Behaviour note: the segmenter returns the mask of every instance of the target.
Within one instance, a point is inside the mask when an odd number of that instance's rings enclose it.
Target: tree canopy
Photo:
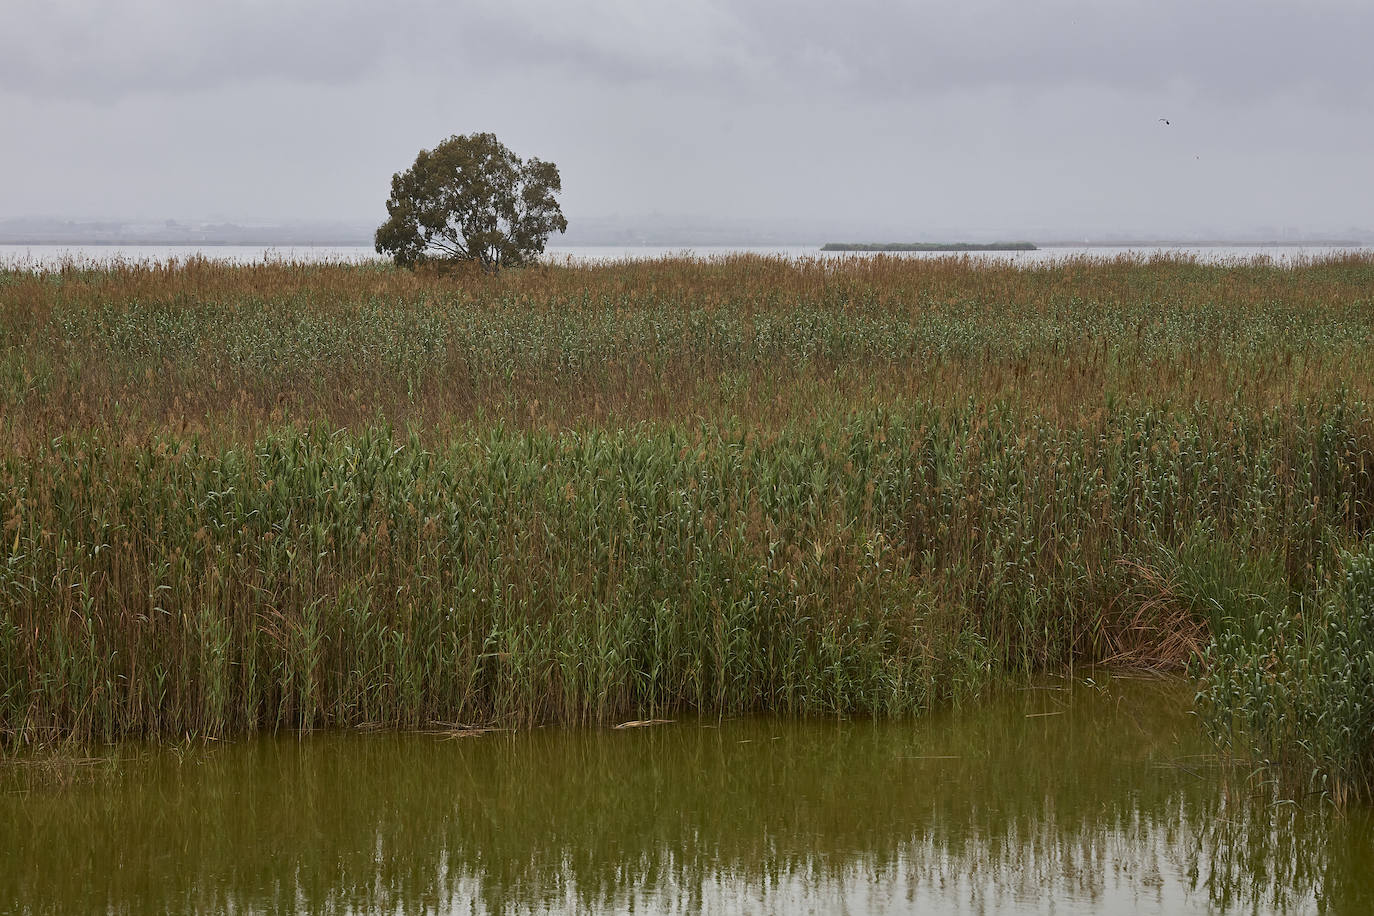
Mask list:
[[[410,266],[429,260],[475,261],[488,272],[529,263],[543,253],[548,236],[554,231],[564,232],[568,225],[554,196],[561,191],[561,179],[556,165],[534,158],[524,162],[490,133],[451,136],[431,150],[421,150],[411,168],[393,175],[387,207],[389,217],[374,234],[377,253],[391,255],[399,265]]]

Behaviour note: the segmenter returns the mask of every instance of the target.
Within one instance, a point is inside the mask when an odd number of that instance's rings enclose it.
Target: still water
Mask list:
[[[174,749],[122,748],[114,758],[56,768],[13,760],[0,764],[0,913],[170,913],[807,912],[1035,913],[1372,912],[1374,907],[1374,822],[1365,808],[1339,815],[1320,803],[1280,804],[1241,771],[1228,778],[1195,729],[1187,685],[1173,681],[1080,678],[1043,684],[914,721],[689,720],[637,729],[550,729],[482,734],[316,734]]]
[[[137,263],[182,260],[194,256],[233,263],[246,264],[276,261],[322,263],[360,263],[379,259],[371,246],[185,246],[127,245],[0,245],[0,268],[45,269],[68,263],[97,265],[120,261]],[[1259,246],[1079,247],[1044,247],[1033,251],[971,252],[966,255],[970,260],[1031,266],[1057,263],[1076,258],[1152,257],[1157,255],[1193,257],[1205,263],[1227,264],[1265,258],[1283,265],[1355,252],[1374,252],[1374,247],[1284,246]],[[790,258],[849,258],[873,256],[864,252],[821,252],[818,246],[751,247],[747,246],[549,246],[544,260],[554,263],[590,263],[684,255],[708,258],[744,253]],[[941,258],[963,256],[944,252],[896,252],[887,255],[911,258]]]

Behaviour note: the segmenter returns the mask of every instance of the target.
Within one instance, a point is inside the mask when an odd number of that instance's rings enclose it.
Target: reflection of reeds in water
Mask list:
[[[745,897],[777,912],[800,900],[821,909],[840,900],[909,912],[908,894],[941,910],[979,900],[989,909],[1048,900],[1139,912],[1192,910],[1306,912],[1318,896],[1338,911],[1367,901],[1368,819],[1270,804],[1225,791],[1188,720],[1186,689],[1146,685],[1013,694],[966,712],[911,723],[744,721],[685,722],[653,729],[597,732],[546,730],[451,741],[425,736],[330,736],[196,749],[179,761],[167,753],[128,767],[78,805],[62,796],[0,794],[0,812],[29,824],[23,837],[1,837],[0,901],[35,901],[33,912],[102,909],[260,912],[288,903],[308,912],[442,911],[476,902],[477,911],[624,910],[631,901],[649,909],[724,910]],[[1062,718],[1026,718],[1048,706],[1064,711]],[[104,866],[141,862],[140,870]]]

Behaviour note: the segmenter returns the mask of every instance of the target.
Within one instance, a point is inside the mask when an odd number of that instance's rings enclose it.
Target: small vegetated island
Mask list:
[[[828,252],[988,252],[1014,251],[1030,251],[1037,250],[1037,246],[1030,242],[1019,241],[1013,242],[971,243],[963,242],[941,243],[899,242],[878,242],[826,243],[821,247],[821,251]]]
[[[1202,719],[1221,745],[1275,764],[1309,789],[1340,798],[1374,790],[1374,260],[1363,253],[1294,264],[1112,259],[1035,267],[974,259],[680,258],[562,266],[539,261],[547,236],[563,229],[558,169],[478,134],[447,139],[395,177],[376,243],[395,263],[230,265],[207,261],[62,269],[0,268],[0,752],[54,742],[214,738],[298,728],[604,724],[685,714],[907,715],[1086,663],[1191,671]],[[826,246],[827,250],[1031,250],[1013,245]]]

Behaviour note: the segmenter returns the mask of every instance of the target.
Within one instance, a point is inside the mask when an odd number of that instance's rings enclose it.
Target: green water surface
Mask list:
[[[913,721],[693,720],[637,729],[547,729],[456,737],[438,734],[316,734],[167,749],[124,747],[91,761],[0,760],[0,913],[128,913],[846,912],[1003,913],[1374,912],[1374,822],[1365,808],[1338,813],[1317,800],[1282,804],[1245,770],[1227,770],[1199,737],[1182,681],[1077,678],[1049,682]]]

